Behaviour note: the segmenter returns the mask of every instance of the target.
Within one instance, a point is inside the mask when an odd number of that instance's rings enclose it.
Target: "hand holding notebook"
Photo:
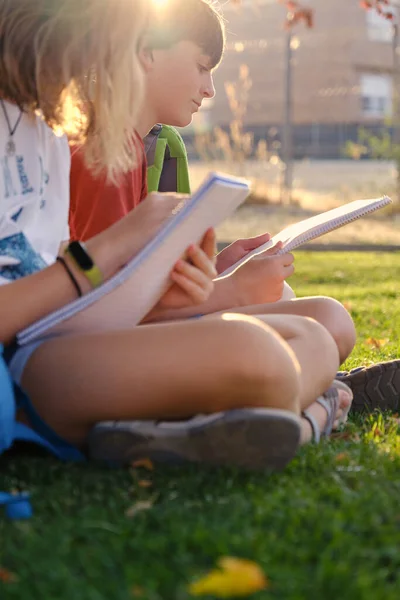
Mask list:
[[[173,266],[184,253],[190,244],[198,242],[203,236],[206,230],[217,225],[240,205],[245,199],[249,190],[248,183],[241,179],[221,175],[211,174],[192,197],[185,199],[175,208],[154,237],[116,274],[99,287],[73,302],[48,315],[21,332],[17,337],[20,344],[26,344],[45,335],[56,335],[120,329],[136,326],[165,292]]]
[[[283,246],[276,252],[276,256],[290,252],[308,242],[347,224],[357,219],[373,212],[391,203],[391,199],[386,196],[379,199],[359,200],[344,205],[309,218],[289,226],[273,237],[266,243],[255,249],[221,273],[220,274],[221,278],[230,274],[253,257],[259,255],[268,250],[280,242]]]

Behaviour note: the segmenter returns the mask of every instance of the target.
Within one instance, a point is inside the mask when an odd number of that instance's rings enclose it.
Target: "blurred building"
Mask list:
[[[301,0],[303,5],[315,9],[314,28],[308,29],[302,21],[292,29],[292,88],[294,148],[297,156],[336,157],[341,155],[346,140],[356,140],[359,127],[364,124],[374,129],[383,124],[392,113],[392,76],[394,60],[393,25],[373,11],[363,11],[358,0]],[[228,0],[223,6],[228,29],[226,54],[215,76],[216,96],[199,115],[197,126],[202,130],[218,125],[228,127],[233,116],[225,89],[227,82],[237,82],[241,64],[247,64],[252,85],[248,95],[247,109],[244,120],[246,127],[254,132],[256,138],[280,137],[284,118],[287,32],[284,27],[286,8],[276,0],[243,0],[239,8]]]

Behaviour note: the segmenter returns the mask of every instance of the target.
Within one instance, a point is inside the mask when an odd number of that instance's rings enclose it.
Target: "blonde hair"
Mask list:
[[[137,56],[137,50],[141,34],[146,24],[147,0],[0,0],[0,96],[15,103],[28,112],[40,111],[43,118],[56,133],[68,133],[77,143],[84,143],[86,162],[95,172],[105,167],[110,178],[115,181],[119,173],[130,171],[135,166],[136,148],[133,134],[142,97],[143,85],[141,68]]]

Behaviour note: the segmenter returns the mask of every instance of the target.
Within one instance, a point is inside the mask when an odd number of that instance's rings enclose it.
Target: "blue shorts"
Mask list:
[[[61,459],[66,460],[79,461],[84,458],[80,451],[58,436],[40,417],[21,385],[21,381],[23,373],[28,361],[37,348],[49,338],[31,343],[25,346],[20,346],[15,342],[4,348],[4,359],[13,381],[15,398],[17,407],[23,409],[29,419],[31,429],[41,436],[46,441],[43,445]]]
[[[4,358],[12,378],[14,382],[20,386],[24,370],[30,358],[35,351],[45,340],[40,340],[24,346],[19,346],[16,342],[4,348]]]

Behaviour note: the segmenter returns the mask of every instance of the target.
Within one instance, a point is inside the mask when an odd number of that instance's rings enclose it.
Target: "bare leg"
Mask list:
[[[285,317],[289,344],[271,327],[252,317],[230,314],[219,317],[183,322],[142,326],[129,331],[71,337],[56,338],[45,343],[33,354],[25,370],[22,382],[40,415],[60,435],[74,443],[81,443],[95,422],[113,420],[180,418],[202,413],[211,413],[239,407],[272,407],[290,410],[299,415],[300,367],[295,354],[300,345],[295,341],[291,350],[290,322],[297,329],[298,317]],[[337,359],[333,356],[333,365],[326,366],[330,376],[319,376],[321,389],[337,367]],[[312,337],[313,333],[306,328],[303,334]],[[280,317],[274,316],[271,321],[277,322]],[[327,360],[332,360],[332,356],[325,355]]]
[[[280,315],[256,315],[259,319],[268,322],[288,343],[297,357],[300,367],[300,404],[301,410],[308,409],[315,419],[321,431],[324,429],[327,419],[326,410],[319,404],[315,400],[326,391],[331,384],[336,374],[337,349],[332,339],[323,327],[318,323],[310,319],[300,318],[290,320],[290,324]],[[336,419],[340,419],[343,410],[350,405],[352,398],[349,394],[343,391],[339,391],[340,404]],[[309,421],[303,418],[301,444],[308,443],[312,438],[312,431]],[[325,300],[325,298],[318,298],[314,300]],[[333,370],[328,369],[330,364]],[[339,304],[334,301],[334,305]]]
[[[314,319],[325,327],[332,336],[335,341],[339,351],[340,363],[342,363],[349,355],[354,347],[356,340],[356,334],[353,322],[349,314],[342,304],[332,298],[320,296],[318,297],[308,297],[259,305],[243,307],[240,308],[240,312],[244,314],[255,315],[290,314],[304,316]]]
[[[317,422],[321,431],[324,429],[327,419],[326,409],[314,401],[327,390],[335,377],[339,360],[337,347],[324,327],[310,318],[303,318],[289,315],[282,318],[282,315],[263,315],[257,314],[257,318],[267,323],[277,331],[282,338],[286,340],[296,356],[300,367],[300,396],[299,400],[301,410],[308,409]],[[344,409],[351,404],[351,396],[345,392],[339,391],[340,405],[336,416],[339,420]],[[302,444],[309,442],[312,438],[312,432],[310,424],[306,419],[302,419]],[[248,307],[252,310],[257,310],[260,306]],[[304,303],[299,300],[299,305],[304,309]],[[315,300],[326,300],[324,298]],[[334,305],[339,304],[334,301]]]
[[[308,408],[314,401],[328,389],[335,377],[339,363],[338,350],[332,338],[323,326],[311,319],[292,315],[264,315],[257,315],[258,319],[268,324],[289,344],[297,359],[300,369],[300,394],[299,401],[301,410]]]

